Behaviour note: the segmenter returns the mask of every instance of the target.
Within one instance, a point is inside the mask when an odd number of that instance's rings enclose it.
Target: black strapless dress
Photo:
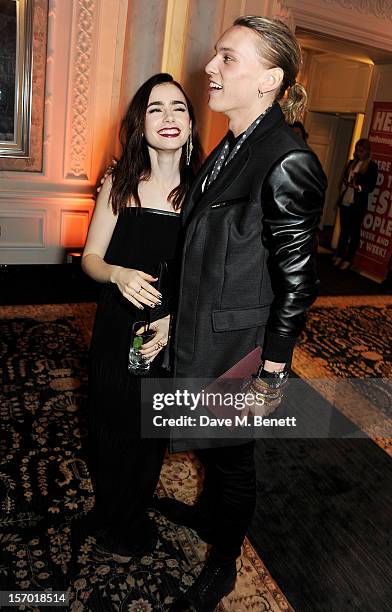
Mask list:
[[[108,284],[103,287],[98,304],[90,351],[89,396],[89,445],[90,469],[95,491],[95,506],[92,515],[94,524],[102,530],[111,548],[125,554],[142,540],[148,524],[146,512],[158,481],[166,445],[164,440],[140,439],[140,378],[129,374],[127,367],[132,323],[144,319],[149,315],[151,322],[169,314],[173,288],[167,283],[162,289],[163,298],[161,306],[139,310],[122,296],[116,285]],[[180,228],[179,214],[147,208],[139,209],[131,207],[120,213],[105,258],[106,263],[140,270],[156,276],[160,262],[175,262]],[[162,376],[161,364],[163,357],[162,351],[151,365],[150,376]]]

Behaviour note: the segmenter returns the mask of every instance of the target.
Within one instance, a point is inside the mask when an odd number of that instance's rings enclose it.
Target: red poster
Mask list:
[[[373,114],[368,137],[371,143],[372,153],[371,157],[378,165],[378,173],[377,186],[369,198],[368,209],[362,224],[360,245],[354,260],[355,267],[364,274],[381,282],[386,278],[390,261],[392,256],[392,102],[374,102]]]

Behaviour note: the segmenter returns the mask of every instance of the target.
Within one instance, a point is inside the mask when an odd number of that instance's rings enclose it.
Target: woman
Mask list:
[[[248,16],[238,18],[217,42],[215,55],[205,68],[209,78],[209,105],[212,110],[224,113],[229,119],[229,132],[208,158],[195,180],[184,206],[185,233],[178,312],[174,342],[174,372],[180,378],[217,378],[258,346],[263,353],[257,382],[267,399],[272,388],[274,400],[286,377],[285,367],[290,361],[295,343],[305,324],[306,312],[317,295],[318,281],[315,267],[318,225],[324,199],[326,179],[316,156],[292,131],[287,124],[296,121],[305,109],[306,93],[296,79],[301,64],[301,51],[293,33],[280,21]],[[256,492],[253,444],[239,439],[213,440],[201,440],[205,447],[199,454],[205,468],[203,492],[196,505],[190,506],[167,499],[159,504],[161,511],[174,521],[197,529],[214,546],[206,564],[190,589],[173,604],[171,611],[192,609],[205,612],[214,610],[220,599],[234,588],[237,558],[254,511]],[[182,441],[173,441],[172,448],[180,450]]]
[[[140,439],[140,379],[127,371],[132,324],[147,317],[156,333],[153,339],[142,345],[141,354],[151,362],[150,375],[161,376],[162,349],[168,342],[171,294],[170,282],[163,286],[161,294],[156,285],[159,267],[174,260],[179,230],[179,214],[184,197],[201,162],[201,151],[192,105],[179,84],[169,74],[158,74],[146,81],[136,93],[122,122],[120,134],[122,154],[99,193],[82,260],[83,270],[95,280],[104,284],[98,304],[92,339],[89,382],[90,466],[96,497],[94,511],[88,518],[88,524],[97,530],[99,543],[111,551],[126,556],[144,553],[155,545],[156,530],[146,513],[157,483],[164,455],[164,440]]]
[[[367,210],[369,196],[376,186],[378,169],[377,164],[370,159],[371,149],[369,139],[359,139],[355,146],[354,157],[348,164],[345,170],[341,186],[341,194],[339,199],[340,219],[341,231],[336,254],[333,258],[334,265],[345,271],[350,268],[360,241],[360,230],[363,218]]]

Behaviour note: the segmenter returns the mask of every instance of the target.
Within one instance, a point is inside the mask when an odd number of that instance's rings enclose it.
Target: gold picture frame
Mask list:
[[[16,35],[15,56],[10,58],[9,51],[6,60],[14,63],[14,120],[6,139],[0,137],[0,170],[23,171],[42,171],[42,156],[43,134],[45,80],[48,0],[8,0],[9,4],[16,3]],[[1,52],[1,41],[0,44],[0,59],[5,56]]]

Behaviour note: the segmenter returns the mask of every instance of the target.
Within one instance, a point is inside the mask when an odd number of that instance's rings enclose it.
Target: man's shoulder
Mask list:
[[[295,150],[311,151],[308,145],[303,140],[303,139],[294,132],[291,127],[284,122],[281,122],[273,128],[266,134],[262,135],[260,139],[256,139],[251,143],[251,147],[256,150],[262,148],[269,150],[273,153],[278,152],[282,154]]]
[[[256,168],[265,168],[270,171],[278,163],[286,159],[295,165],[302,164],[319,165],[319,161],[313,150],[298,136],[293,131],[290,127],[284,124],[272,130],[263,138],[250,143],[251,151],[250,158],[252,165]]]

